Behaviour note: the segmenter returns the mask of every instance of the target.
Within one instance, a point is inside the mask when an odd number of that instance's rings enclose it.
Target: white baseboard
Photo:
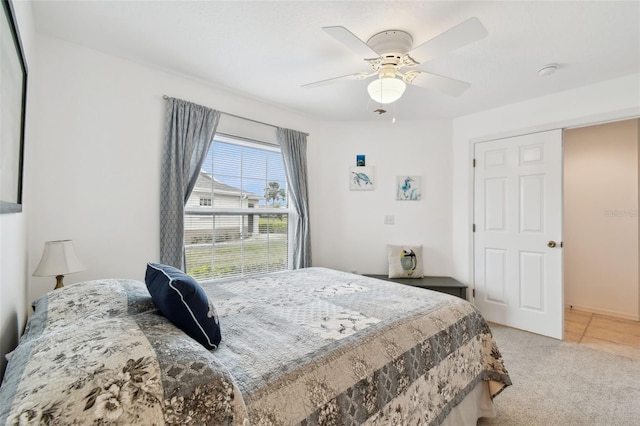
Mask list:
[[[640,316],[638,315],[629,314],[617,311],[614,311],[598,308],[584,306],[567,304],[565,307],[567,309],[603,315],[623,319],[635,321],[640,321]]]

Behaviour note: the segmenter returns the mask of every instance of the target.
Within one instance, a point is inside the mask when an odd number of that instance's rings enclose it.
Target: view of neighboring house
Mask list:
[[[264,182],[265,197],[224,183],[217,179],[210,173],[202,170],[185,208],[184,236],[186,271],[196,279],[207,280],[247,274],[288,269],[288,251],[287,210],[283,209],[283,214],[274,214],[272,209],[280,207],[279,202],[272,197],[276,196],[284,198],[285,189],[280,190],[277,182]],[[271,199],[271,207],[267,205]]]
[[[186,205],[187,214],[185,218],[185,245],[191,244],[210,243],[214,241],[221,241],[237,239],[259,233],[257,223],[260,215],[233,214],[212,215],[213,208],[244,209],[257,207],[259,202],[263,197],[225,184],[216,179],[209,173],[201,171],[191,195]]]

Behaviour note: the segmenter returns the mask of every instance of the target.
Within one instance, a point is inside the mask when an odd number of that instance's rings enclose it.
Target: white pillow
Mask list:
[[[423,272],[422,245],[388,245],[389,278],[423,278]]]

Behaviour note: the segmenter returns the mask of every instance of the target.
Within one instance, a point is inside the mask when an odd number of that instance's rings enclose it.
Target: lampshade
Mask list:
[[[400,98],[406,89],[406,84],[402,80],[392,77],[383,77],[370,83],[368,86],[368,92],[373,100],[381,104],[386,104],[394,102]]]
[[[71,240],[61,240],[57,241],[46,241],[43,254],[39,264],[33,274],[33,276],[58,276],[81,271],[86,269],[76,256],[73,244]]]

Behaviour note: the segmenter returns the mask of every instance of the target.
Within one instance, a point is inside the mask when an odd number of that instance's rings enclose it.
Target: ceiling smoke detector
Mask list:
[[[548,76],[555,73],[558,69],[558,65],[556,64],[548,64],[539,69],[538,72],[539,76],[542,77]]]

